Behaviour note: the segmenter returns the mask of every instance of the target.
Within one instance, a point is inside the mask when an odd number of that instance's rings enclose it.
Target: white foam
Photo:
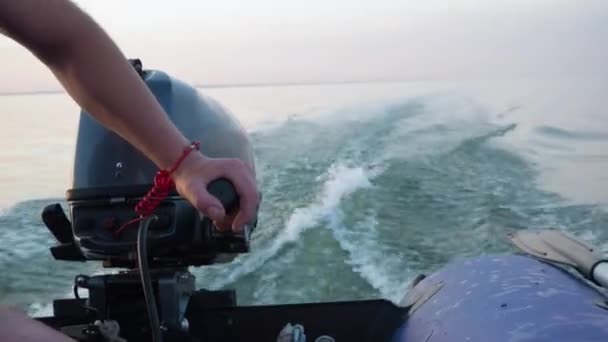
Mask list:
[[[220,288],[234,282],[243,276],[257,270],[286,246],[297,241],[300,235],[305,231],[316,226],[323,220],[329,218],[337,209],[342,199],[359,189],[372,186],[365,171],[362,167],[348,167],[340,163],[331,166],[324,176],[325,180],[323,189],[317,201],[308,206],[295,209],[287,221],[284,227],[270,245],[259,249],[250,255],[237,258],[232,262],[238,265],[226,274],[208,279],[205,285],[212,288]],[[217,269],[224,266],[212,266]]]
[[[34,303],[30,305],[27,311],[28,311],[28,315],[32,317],[48,317],[53,315],[53,305],[50,303]]]
[[[233,261],[238,265],[228,273],[214,278],[204,285],[213,288],[220,288],[236,281],[240,278],[257,270],[286,246],[297,241],[300,235],[305,231],[316,226],[324,220],[328,221],[327,227],[331,230],[340,247],[349,254],[349,258],[346,262],[352,266],[353,271],[357,273],[373,287],[379,291],[383,298],[396,302],[400,300],[405,293],[409,274],[406,269],[396,275],[395,270],[400,268],[398,260],[387,260],[384,249],[375,237],[376,223],[374,216],[362,224],[366,227],[364,240],[348,229],[342,222],[342,214],[339,208],[341,201],[357,190],[373,186],[370,180],[382,172],[382,166],[376,166],[371,170],[361,167],[348,167],[343,164],[335,164],[319,179],[324,181],[323,191],[316,202],[308,206],[296,209],[289,218],[284,228],[274,240],[271,245],[250,256]],[[257,291],[255,296],[268,298],[274,296],[273,285],[263,291]]]
[[[374,288],[379,291],[383,298],[396,302],[400,301],[406,292],[408,282],[409,272],[401,266],[399,260],[388,258],[385,250],[377,237],[377,222],[375,217],[371,216],[359,225],[366,229],[362,232],[356,232],[343,224],[341,212],[336,212],[332,217],[329,227],[341,248],[349,254],[349,258],[348,262],[352,267],[353,271],[357,273]]]

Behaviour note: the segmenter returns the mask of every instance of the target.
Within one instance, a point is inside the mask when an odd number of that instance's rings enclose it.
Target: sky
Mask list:
[[[129,58],[140,57],[146,67],[164,70],[189,82],[202,85],[260,83],[324,82],[519,77],[551,77],[557,75],[608,75],[606,64],[608,57],[608,0],[450,0],[309,0],[305,1],[245,0],[81,0],[76,2],[92,16],[110,35]],[[0,40],[0,92],[52,90],[61,88],[50,72],[25,49],[2,36]]]

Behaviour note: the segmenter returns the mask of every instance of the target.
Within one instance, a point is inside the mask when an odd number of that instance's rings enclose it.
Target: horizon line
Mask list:
[[[271,87],[277,86],[281,87],[296,86],[332,85],[351,84],[382,83],[399,83],[423,81],[421,80],[353,80],[349,81],[323,81],[279,82],[254,82],[232,83],[219,83],[205,84],[195,83],[190,85],[197,89],[210,89],[233,88]],[[34,90],[12,91],[0,91],[0,96],[16,96],[39,95],[43,95],[62,94],[66,93],[65,89],[50,89],[48,90]]]

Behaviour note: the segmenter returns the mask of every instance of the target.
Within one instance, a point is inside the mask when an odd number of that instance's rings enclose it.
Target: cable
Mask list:
[[[149,270],[147,251],[147,235],[150,224],[152,220],[158,220],[157,216],[153,215],[144,219],[140,224],[137,239],[137,251],[139,268],[148,317],[149,317],[152,337],[152,342],[162,342],[162,336],[158,314]]]

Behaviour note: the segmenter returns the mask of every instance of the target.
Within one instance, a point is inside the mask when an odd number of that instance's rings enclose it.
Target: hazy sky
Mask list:
[[[140,57],[146,66],[163,69],[188,81],[203,84],[269,82],[380,80],[440,78],[527,76],[545,77],[567,74],[607,74],[608,43],[608,0],[526,0],[495,1],[485,0],[308,0],[304,1],[270,0],[171,0],[79,0],[80,4],[110,33],[128,57]],[[55,89],[59,86],[50,73],[24,49],[5,38],[0,36],[0,91]]]

